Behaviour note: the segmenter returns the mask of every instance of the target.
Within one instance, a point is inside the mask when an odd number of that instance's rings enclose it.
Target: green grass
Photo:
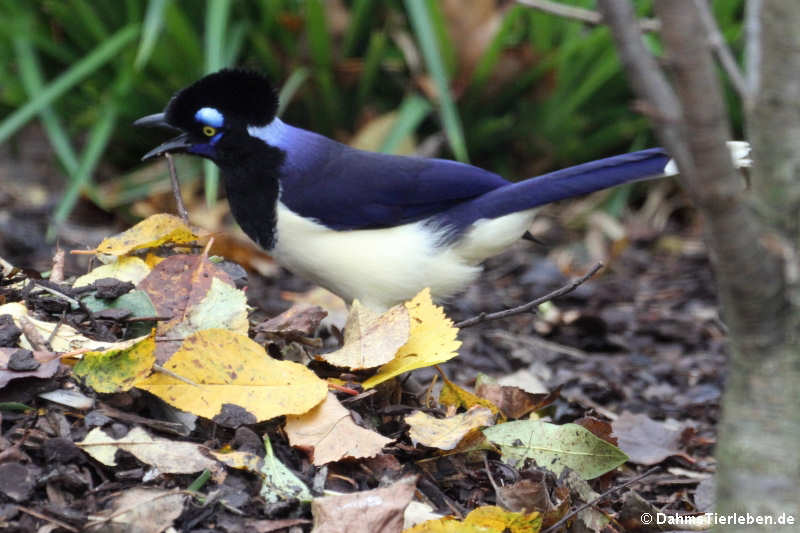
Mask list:
[[[102,205],[110,205],[99,194],[95,181],[117,180],[125,188],[126,176],[140,167],[139,156],[165,137],[163,132],[138,130],[130,125],[137,117],[161,110],[176,90],[223,66],[243,65],[266,72],[280,89],[280,113],[289,122],[347,141],[372,118],[393,111],[399,111],[380,149],[391,153],[410,132],[421,138],[443,134],[447,141],[440,155],[474,163],[515,179],[561,166],[649,145],[654,142],[647,121],[630,110],[632,99],[608,31],[513,4],[500,13],[496,31],[472,65],[462,63],[463,48],[478,41],[453,34],[444,4],[430,0],[349,0],[335,5],[321,0],[225,1],[126,0],[99,3],[86,0],[42,0],[0,4],[0,142],[14,142],[14,136],[31,121],[39,120],[63,172],[65,194],[53,214],[54,225],[65,220],[82,194]],[[742,0],[714,1],[713,7],[723,34],[738,55],[742,46]],[[205,165],[206,200],[211,204],[218,196],[219,178],[213,165]],[[132,201],[148,194],[150,187],[139,184],[117,196]],[[733,117],[740,127],[739,101],[731,91],[727,95]],[[650,1],[638,1],[640,15],[650,14]],[[98,177],[101,162],[117,171]],[[659,51],[658,36],[647,36],[651,49]],[[564,2],[591,8],[592,0]],[[344,6],[344,13],[330,14],[336,5]]]

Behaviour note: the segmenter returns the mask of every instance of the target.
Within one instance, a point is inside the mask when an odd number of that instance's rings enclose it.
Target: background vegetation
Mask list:
[[[39,119],[64,173],[65,193],[54,213],[54,225],[66,217],[82,193],[109,210],[148,194],[154,180],[166,179],[161,173],[144,180],[129,179],[142,153],[164,138],[161,132],[141,131],[130,125],[135,118],[161,110],[174,91],[223,66],[246,66],[267,72],[281,89],[283,116],[291,122],[347,142],[369,122],[388,113],[388,125],[376,146],[386,152],[399,150],[403,138],[413,132],[425,153],[469,161],[512,178],[531,176],[557,167],[652,145],[653,141],[647,121],[630,109],[632,100],[607,29],[564,19],[511,2],[489,1],[351,0],[190,1],[158,0],[43,0],[2,2],[0,14],[0,142],[14,142],[14,134],[31,121]],[[726,39],[740,53],[742,0],[714,1],[714,11]],[[122,192],[112,198],[97,193],[96,181],[118,180]],[[217,195],[217,177],[209,164],[205,170],[207,199]],[[628,189],[622,187],[607,206],[613,211],[624,204]],[[650,14],[650,1],[636,3],[642,16]],[[738,103],[730,96],[732,116],[739,118]],[[591,0],[564,2],[593,8]],[[660,43],[650,35],[648,45],[658,52]]]

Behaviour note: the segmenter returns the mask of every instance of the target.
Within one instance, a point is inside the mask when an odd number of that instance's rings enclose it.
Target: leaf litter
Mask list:
[[[539,343],[529,332],[531,317],[513,317],[502,324],[481,325],[460,338],[451,318],[424,293],[387,315],[376,317],[354,308],[342,339],[324,314],[344,312],[314,291],[292,293],[298,307],[284,316],[256,323],[242,291],[206,254],[173,253],[195,236],[170,222],[140,236],[112,240],[107,262],[74,283],[44,284],[39,288],[21,278],[0,288],[12,324],[29,320],[52,350],[33,355],[49,362],[45,373],[30,375],[5,363],[8,375],[19,374],[0,387],[7,409],[29,402],[51,421],[44,426],[33,410],[4,411],[0,453],[34,462],[46,457],[64,471],[37,492],[33,466],[22,466],[23,478],[34,480],[22,499],[43,497],[74,513],[46,515],[75,527],[117,521],[134,525],[149,512],[162,518],[152,531],[211,519],[222,525],[247,524],[300,524],[313,514],[319,528],[354,522],[343,499],[321,512],[327,491],[346,492],[393,521],[403,509],[427,508],[415,531],[537,531],[564,517],[570,508],[597,497],[612,477],[628,478],[635,467],[631,462],[597,478],[625,458],[613,444],[616,436],[634,461],[652,465],[676,460],[691,467],[704,459],[713,441],[684,424],[655,455],[653,440],[630,429],[629,414],[617,415],[631,404],[601,394],[636,397],[618,372],[639,370],[617,364],[602,350],[620,350],[619,326],[637,322],[626,307],[606,307],[601,288],[568,300],[582,305],[566,313],[557,301],[548,311],[548,342]],[[426,368],[461,354],[461,364],[442,367],[464,383],[489,367],[472,363],[476,353],[491,350],[517,365],[502,371],[526,372],[545,386],[548,393],[536,395],[480,377],[474,391],[445,378],[437,401],[435,380],[413,400],[391,379],[411,371],[426,380]],[[116,406],[96,410],[94,401],[67,408],[36,399],[36,387],[21,395],[13,384],[31,379],[56,391],[84,391]],[[660,324],[652,313],[633,334],[666,343],[666,360],[683,356],[675,347],[678,329]],[[423,500],[394,507],[370,496],[372,487],[393,487],[414,474],[416,495]],[[204,417],[188,438],[177,438],[163,418],[169,409],[157,398]],[[81,491],[110,476],[125,490],[101,501],[83,501]],[[675,393],[664,379],[662,389],[650,385],[644,398],[651,415],[642,423],[660,427],[663,416],[652,399]],[[691,408],[714,391],[690,383],[680,401],[695,426],[703,422]],[[586,529],[600,531],[608,519],[590,508],[576,515]],[[694,318],[685,323],[684,347],[704,343]],[[501,269],[506,273],[530,263],[529,254],[511,254]],[[673,481],[662,475],[647,485],[654,502]],[[604,464],[577,464],[553,455],[553,448],[567,458],[581,452]],[[137,322],[157,327],[144,341],[133,336]],[[10,333],[3,354],[30,340]],[[333,370],[319,360],[334,361],[349,350],[343,370]],[[342,382],[352,393],[329,392],[326,380]],[[498,448],[474,440],[482,427]],[[692,372],[710,372],[702,359],[694,358]],[[599,377],[605,388],[580,382],[581,376]],[[33,523],[33,514],[11,517],[12,523]],[[150,308],[129,301],[137,292],[145,296]],[[467,319],[458,300],[449,311]],[[170,432],[152,435],[138,423]],[[117,295],[113,290],[125,283],[136,286]],[[297,362],[274,360],[291,352]],[[612,512],[622,499],[603,504]],[[239,422],[221,425],[222,414]],[[143,481],[163,488],[141,489]],[[490,297],[484,297],[482,307],[491,309]],[[262,345],[246,337],[252,330]],[[554,358],[566,354],[568,366]],[[661,312],[671,322],[679,315]],[[12,366],[25,364],[16,354]],[[546,291],[537,284],[534,296]]]

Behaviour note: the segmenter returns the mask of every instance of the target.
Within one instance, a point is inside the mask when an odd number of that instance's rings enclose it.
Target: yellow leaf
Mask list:
[[[497,406],[487,399],[481,398],[457,385],[442,375],[444,384],[439,397],[439,402],[444,405],[450,405],[467,409],[477,406],[482,406],[490,409],[493,414],[500,414],[502,420],[506,420]]]
[[[404,533],[532,533],[540,533],[542,521],[540,513],[534,512],[527,514],[507,511],[497,506],[484,506],[475,509],[466,516],[463,522],[451,517],[446,517],[436,520],[428,521],[405,530]]]
[[[332,393],[329,393],[325,401],[304,415],[287,417],[285,428],[291,445],[309,450],[315,466],[319,466],[348,457],[357,458],[372,457],[380,453],[383,447],[393,441],[375,432],[358,426],[351,418],[350,411],[343,406]]]
[[[397,352],[409,339],[409,313],[405,306],[397,305],[380,315],[361,305],[359,301],[354,300],[344,331],[344,343],[341,349],[321,356],[326,362],[335,366],[348,368],[356,370],[377,367],[390,361],[396,356]]]
[[[105,239],[97,246],[96,253],[108,256],[118,256],[125,255],[135,250],[147,248],[153,248],[168,243],[187,243],[196,240],[197,236],[176,216],[162,213],[150,216],[122,233]]]
[[[411,326],[408,342],[399,349],[394,359],[379,369],[378,373],[367,380],[362,384],[365,389],[371,388],[402,373],[419,368],[435,365],[446,361],[458,355],[457,350],[462,343],[456,339],[459,330],[453,326],[453,322],[445,314],[441,307],[434,305],[431,299],[430,290],[426,288],[409,301],[403,304],[409,312]]]
[[[142,379],[149,374],[155,361],[155,338],[153,333],[132,346],[102,351],[86,352],[73,369],[73,373],[77,376],[83,378],[84,383],[96,391],[102,393],[113,393],[126,391],[133,387],[137,381]]]
[[[72,288],[76,288],[88,285],[102,278],[112,278],[137,284],[148,275],[151,269],[143,260],[137,257],[120,257],[114,262],[99,266],[88,273],[75,280]]]
[[[224,404],[234,404],[252,413],[259,422],[283,415],[305,413],[321,402],[327,394],[327,383],[302,365],[288,361],[278,361],[268,356],[262,347],[245,336],[221,329],[209,329],[197,332],[185,339],[179,349],[164,366],[168,370],[194,383],[188,383],[162,373],[153,375],[135,385],[158,396],[175,407],[210,419],[220,413]]]
[[[475,406],[466,412],[448,417],[442,418],[436,418],[421,411],[417,411],[410,415],[405,417],[405,422],[410,426],[409,435],[415,445],[418,443],[443,450],[451,450],[455,448],[466,434],[475,429],[494,424],[494,415],[490,410],[481,406]]]

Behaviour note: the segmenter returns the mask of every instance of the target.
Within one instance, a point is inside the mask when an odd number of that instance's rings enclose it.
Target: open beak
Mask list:
[[[191,145],[187,133],[181,133],[180,135],[163,143],[145,154],[142,158],[143,161],[168,152],[185,152]],[[140,118],[133,123],[135,126],[150,127],[163,127],[177,131],[181,131],[166,122],[163,113],[157,113]]]

